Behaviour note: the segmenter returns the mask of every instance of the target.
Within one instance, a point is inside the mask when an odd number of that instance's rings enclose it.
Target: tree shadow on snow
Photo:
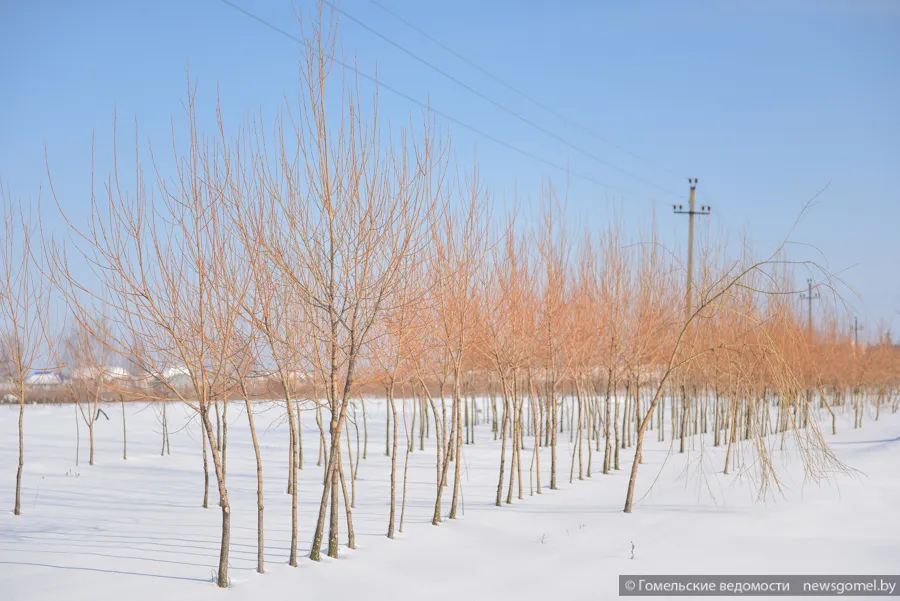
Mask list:
[[[14,565],[21,566],[38,567],[54,569],[84,571],[133,576],[138,576],[176,580],[199,582],[208,583],[209,579],[187,577],[158,574],[134,572],[106,569],[85,567],[67,566],[28,562],[6,561],[0,561],[0,565]]]
[[[840,441],[832,442],[829,444],[836,445],[847,445],[870,444],[885,444],[889,443],[900,442],[900,436],[890,439],[867,440],[857,441]]]

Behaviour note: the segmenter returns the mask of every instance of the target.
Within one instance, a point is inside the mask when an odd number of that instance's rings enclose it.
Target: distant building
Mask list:
[[[259,382],[268,382],[270,381],[281,382],[281,375],[279,371],[275,369],[256,372],[250,377],[250,381]],[[286,374],[288,381],[298,383],[307,381],[310,377],[310,374],[306,372],[295,371],[291,371]]]
[[[118,366],[106,366],[104,369],[104,377],[108,380],[116,380],[127,381],[132,379],[128,372],[125,368]]]
[[[186,388],[192,386],[190,372],[187,367],[168,367],[161,370],[159,380],[175,388]]]
[[[57,372],[52,370],[34,370],[29,373],[25,380],[25,384],[31,386],[54,386],[62,384],[63,380],[61,375]]]
[[[72,370],[71,379],[76,380],[95,380],[102,379],[106,381],[121,380],[123,381],[131,379],[125,368],[117,366],[107,366],[102,368],[92,367],[81,367]]]

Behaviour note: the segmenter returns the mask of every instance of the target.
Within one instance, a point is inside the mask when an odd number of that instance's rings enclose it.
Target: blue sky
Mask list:
[[[900,3],[892,0],[750,1],[484,1],[426,2],[379,0],[384,6],[567,119],[547,113],[422,37],[369,0],[344,0],[341,8],[417,55],[557,136],[551,138],[460,87],[346,18],[340,22],[340,49],[366,73],[377,72],[381,81],[507,143],[595,180],[571,178],[568,191],[570,219],[599,230],[615,214],[633,229],[648,222],[654,209],[665,240],[675,245],[684,238],[685,219],[671,214],[671,204],[686,201],[688,175],[699,177],[699,200],[714,207],[703,227],[736,240],[746,233],[760,251],[771,250],[790,229],[804,203],[831,182],[793,234],[795,259],[823,257],[862,297],[846,294],[870,334],[883,319],[900,335],[900,249]],[[218,86],[227,123],[236,125],[251,112],[271,117],[298,89],[298,45],[217,0],[137,2],[34,2],[0,2],[0,177],[13,194],[35,202],[42,185],[46,193],[45,144],[59,197],[66,210],[77,216],[89,196],[91,137],[96,133],[98,173],[110,170],[113,108],[119,113],[120,143],[128,147],[136,116],[143,137],[161,151],[169,150],[171,117],[179,115],[186,92],[186,66],[199,86],[200,113],[212,118]],[[517,191],[525,206],[539,198],[542,181],[549,177],[564,188],[565,174],[461,127],[438,120],[451,133],[456,154],[464,165],[477,155],[482,175],[499,199]],[[294,34],[299,31],[288,0],[232,0],[237,4]],[[421,109],[384,90],[380,94],[382,116],[401,124]],[[311,12],[313,0],[295,0],[295,7]]]

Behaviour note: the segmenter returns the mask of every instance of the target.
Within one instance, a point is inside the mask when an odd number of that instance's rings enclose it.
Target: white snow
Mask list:
[[[354,515],[358,550],[341,549],[341,559],[312,563],[306,557],[321,488],[322,469],[316,467],[318,434],[312,413],[303,413],[304,462],[300,490],[300,567],[286,565],[290,530],[290,496],[285,493],[289,442],[281,408],[260,405],[255,413],[262,446],[265,476],[266,574],[256,575],[256,485],[255,462],[242,403],[228,407],[228,486],[233,512],[230,589],[222,592],[210,580],[218,558],[220,515],[214,477],[211,473],[210,509],[201,509],[203,481],[197,422],[188,423],[189,409],[173,403],[167,408],[172,455],[161,457],[159,406],[127,405],[128,460],[122,461],[121,407],[110,405],[96,427],[96,466],[88,466],[87,428],[80,423],[80,463],[75,467],[76,413],[72,406],[26,406],[26,456],[21,517],[12,516],[17,451],[16,406],[0,407],[0,598],[21,601],[317,599],[413,600],[470,599],[612,599],[618,596],[617,574],[857,574],[896,574],[900,561],[900,416],[883,411],[878,423],[869,418],[860,430],[840,420],[838,436],[825,435],[838,457],[860,472],[818,485],[804,481],[800,461],[790,445],[774,454],[786,491],[759,503],[749,475],[722,475],[723,453],[708,441],[683,455],[650,432],[639,479],[634,514],[621,513],[632,451],[621,450],[622,471],[601,475],[602,456],[594,454],[594,477],[569,484],[568,433],[559,437],[560,490],[548,491],[549,449],[542,449],[543,494],[530,496],[525,462],[525,500],[494,508],[500,445],[492,440],[489,423],[478,426],[477,445],[464,445],[464,517],[432,527],[435,465],[433,438],[411,455],[405,531],[394,540],[386,539],[390,462],[384,455],[384,405],[369,401],[368,459],[361,462]],[[751,453],[742,455],[749,469]],[[449,510],[450,488],[443,507]]]

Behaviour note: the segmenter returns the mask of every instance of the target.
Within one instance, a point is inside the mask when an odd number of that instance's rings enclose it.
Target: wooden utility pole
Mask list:
[[[860,326],[858,322],[858,316],[855,316],[854,321],[854,352],[858,354],[859,342],[859,330],[864,328],[864,326]]]
[[[812,301],[819,298],[819,293],[817,292],[813,295],[813,280],[809,277],[807,280],[808,288],[808,292],[805,296],[801,294],[801,298],[808,301],[808,322],[807,327],[809,340],[812,341],[813,335],[812,306]]]
[[[685,296],[685,321],[689,320],[692,309],[692,278],[693,256],[694,220],[694,215],[710,215],[711,207],[705,205],[701,205],[699,210],[695,210],[695,193],[697,182],[697,178],[689,178],[690,190],[689,203],[689,207],[687,211],[683,210],[683,205],[673,205],[673,212],[676,214],[687,214],[689,219],[688,244],[687,269],[687,276]]]

